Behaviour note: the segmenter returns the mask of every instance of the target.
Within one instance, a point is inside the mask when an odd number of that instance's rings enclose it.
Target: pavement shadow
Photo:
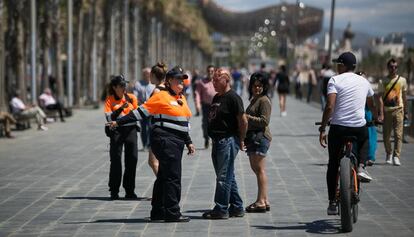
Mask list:
[[[126,223],[124,224],[131,223],[147,223],[151,222],[149,218],[148,216],[148,218],[144,218],[126,219],[101,219],[93,221],[79,222],[67,222],[63,224],[85,224],[104,223]]]
[[[189,210],[183,212],[185,213],[203,213],[209,211],[211,211],[211,209],[198,209],[194,210]]]
[[[270,230],[303,230],[308,233],[323,234],[338,234],[342,233],[340,230],[340,224],[339,220],[332,219],[329,219],[325,220],[319,220],[311,222],[303,222],[291,223],[287,222],[275,223],[275,226],[254,225],[251,227],[255,227],[259,229]]]
[[[151,201],[151,198],[149,197],[139,197],[135,199],[127,198],[120,198],[116,200],[111,200],[110,197],[84,197],[76,196],[73,196],[69,197],[56,197],[56,199],[71,200],[87,200],[104,201]]]

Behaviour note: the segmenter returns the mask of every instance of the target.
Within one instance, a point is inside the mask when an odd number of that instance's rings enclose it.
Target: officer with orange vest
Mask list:
[[[116,128],[110,130],[106,129],[107,134],[110,138],[110,164],[109,183],[108,183],[110,194],[112,200],[119,199],[119,188],[121,183],[122,173],[122,150],[125,146],[125,169],[123,179],[123,185],[126,194],[124,198],[131,199],[135,199],[137,196],[134,191],[135,187],[135,182],[138,151],[137,150],[137,122],[127,122]],[[134,94],[126,93],[126,86],[128,82],[122,75],[112,77],[108,87],[108,91],[109,95],[106,98],[104,110],[107,121],[110,122],[125,116],[134,110],[138,108],[138,101]]]
[[[194,154],[195,148],[189,135],[189,120],[192,115],[187,103],[186,98],[182,95],[183,85],[183,80],[189,78],[178,65],[167,72],[165,85],[166,89],[152,96],[142,105],[125,116],[111,123],[110,126],[120,126],[147,117],[152,116],[151,148],[159,162],[159,169],[154,186],[152,200],[151,221],[180,222],[188,222],[191,218],[181,215],[179,204],[181,196],[181,162],[183,153],[184,145],[188,147],[188,154]]]

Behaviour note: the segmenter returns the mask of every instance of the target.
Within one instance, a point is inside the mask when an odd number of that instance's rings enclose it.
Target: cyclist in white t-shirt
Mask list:
[[[327,177],[328,194],[329,198],[328,215],[337,215],[337,209],[335,201],[335,196],[339,164],[340,152],[343,145],[343,137],[348,136],[355,136],[358,150],[356,154],[359,162],[358,177],[363,181],[369,181],[372,179],[363,166],[364,161],[367,157],[368,147],[368,134],[364,111],[366,102],[373,113],[374,120],[377,120],[377,113],[373,101],[374,92],[371,87],[368,81],[353,72],[356,66],[356,57],[350,52],[345,52],[332,61],[336,64],[338,75],[334,76],[329,80],[327,88],[327,103],[323,113],[322,123],[319,129],[320,133],[319,140],[322,147],[326,147],[327,143],[327,136],[325,133],[325,127],[330,119],[330,127],[328,137],[328,145],[329,159],[326,179]]]

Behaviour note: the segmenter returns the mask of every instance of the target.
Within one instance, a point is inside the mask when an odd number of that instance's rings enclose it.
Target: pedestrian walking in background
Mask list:
[[[214,73],[214,65],[210,65],[206,67],[207,72],[207,76],[197,82],[195,96],[196,94],[196,105],[197,111],[202,111],[202,126],[204,141],[204,146],[206,149],[209,147],[208,124],[208,119],[210,106],[213,98],[216,93],[212,82]]]
[[[109,180],[108,184],[111,198],[113,200],[119,199],[119,191],[122,175],[122,150],[125,149],[124,153],[124,164],[123,187],[125,190],[125,198],[133,199],[138,197],[135,193],[135,185],[136,169],[138,157],[137,144],[137,122],[130,122],[113,129],[106,129],[110,138],[110,165]],[[126,115],[131,111],[138,107],[138,101],[134,94],[126,93],[126,88],[128,81],[121,75],[112,77],[108,87],[108,95],[105,102],[104,112],[107,122],[114,121]]]
[[[300,100],[302,100],[303,95],[301,86],[302,88],[301,75],[301,71],[299,66],[298,65],[296,69],[293,73],[293,80],[295,84],[295,97]]]
[[[231,72],[233,80],[233,88],[239,96],[242,96],[243,90],[242,83],[243,85],[243,76],[240,70],[236,67],[234,67]]]
[[[327,99],[327,87],[329,79],[335,75],[336,74],[332,69],[330,64],[326,63],[324,63],[320,72],[319,86],[320,94],[321,107],[322,111],[324,111]]]
[[[139,103],[138,105],[145,103],[152,93],[154,91],[155,87],[156,86],[151,83],[151,69],[147,67],[142,70],[142,79],[136,82],[134,88],[134,94],[135,94],[137,98]],[[150,139],[149,134],[150,128],[148,119],[144,119],[140,121],[141,129],[141,141],[143,146],[142,150],[144,151],[148,149]]]
[[[315,73],[313,69],[309,67],[307,67],[307,78],[308,76],[307,84],[308,88],[307,93],[307,103],[310,103],[312,98],[312,96],[314,89],[317,84],[316,74]]]
[[[151,68],[151,83],[156,86],[151,94],[151,96],[152,96],[158,92],[167,90],[165,86],[165,78],[167,71],[167,67],[164,63],[160,62],[159,62]],[[157,176],[159,165],[159,163],[155,156],[155,155],[152,150],[150,145],[149,143],[148,149],[149,147],[148,162],[149,165],[153,171],[156,177]],[[151,120],[149,123],[149,127],[151,127]],[[151,130],[150,128],[149,134],[151,134]],[[151,135],[148,136],[151,137]]]
[[[214,73],[213,84],[217,93],[214,97],[210,108],[208,120],[208,131],[209,135],[212,139],[212,160],[216,176],[216,186],[214,199],[215,205],[213,209],[202,214],[205,219],[226,219],[230,217],[240,217],[244,216],[243,202],[239,194],[234,172],[234,163],[239,149],[244,150],[244,141],[247,128],[247,119],[244,110],[242,99],[238,96],[236,92],[231,89],[231,76],[230,72],[222,68],[218,68]]]
[[[407,95],[407,83],[405,78],[397,74],[398,68],[398,64],[396,60],[392,58],[387,63],[388,74],[387,77],[380,81],[378,89],[379,93],[380,118],[384,117],[383,132],[383,138],[386,154],[386,164],[393,164],[397,166],[401,166],[401,153],[403,134],[403,125],[404,119],[408,119],[408,111],[406,95]],[[394,147],[392,148],[390,139],[392,129],[394,132]]]
[[[289,76],[288,76],[286,67],[285,65],[281,65],[279,69],[280,70],[277,74],[276,77],[277,89],[279,100],[280,115],[283,117],[287,116],[286,105],[286,98],[288,93],[289,95],[290,85]]]
[[[184,81],[189,76],[184,73],[181,67],[177,66],[167,72],[165,84],[167,90],[162,90],[151,97],[143,104],[127,115],[110,124],[112,126],[120,126],[151,116],[152,120],[151,148],[159,162],[159,168],[154,185],[152,197],[152,208],[150,216],[151,221],[180,222],[188,222],[191,218],[181,215],[179,203],[181,198],[181,182],[182,166],[181,162],[183,153],[184,145],[188,147],[188,154],[194,154],[195,148],[189,135],[189,120],[191,116],[191,112],[188,106],[186,99],[182,94]]]
[[[246,116],[248,120],[248,128],[245,141],[247,154],[249,157],[250,165],[256,176],[258,189],[257,197],[255,202],[246,207],[246,212],[265,212],[271,209],[268,198],[267,183],[267,177],[265,169],[265,159],[272,137],[268,126],[270,121],[271,109],[271,101],[267,95],[269,87],[269,81],[260,73],[255,73],[250,77],[249,88],[249,95],[250,103],[246,110]]]

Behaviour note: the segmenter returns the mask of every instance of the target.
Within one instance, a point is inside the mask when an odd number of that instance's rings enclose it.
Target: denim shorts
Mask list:
[[[270,142],[267,138],[263,137],[264,138],[261,138],[259,143],[252,143],[246,144],[247,149],[246,151],[248,156],[255,154],[261,155],[262,156],[266,156],[268,150],[270,146]]]

